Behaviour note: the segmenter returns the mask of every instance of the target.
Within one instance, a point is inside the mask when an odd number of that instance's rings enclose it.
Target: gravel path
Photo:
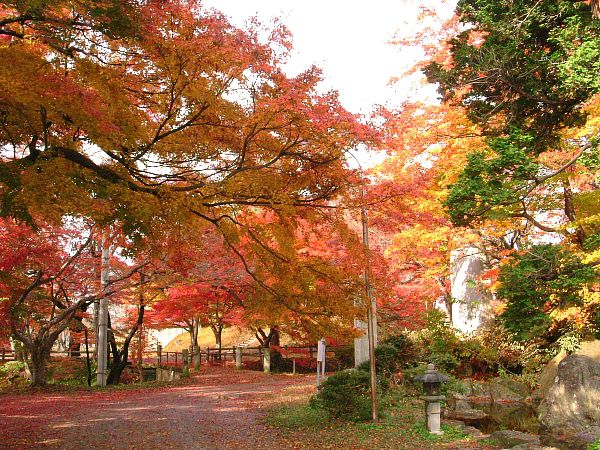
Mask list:
[[[266,375],[254,372],[235,372],[231,369],[212,368],[185,385],[160,388],[106,392],[91,392],[81,391],[65,393],[39,392],[31,394],[0,396],[0,448],[59,448],[74,449],[103,448],[126,449],[234,449],[278,448],[289,447],[277,433],[262,424],[266,406],[305,395],[313,388],[313,377],[294,377],[282,375]]]

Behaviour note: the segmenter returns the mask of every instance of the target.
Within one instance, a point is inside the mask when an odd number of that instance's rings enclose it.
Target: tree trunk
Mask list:
[[[113,335],[111,341],[111,347],[113,350],[113,358],[107,380],[108,385],[118,384],[121,376],[128,363],[129,346],[137,331],[142,327],[145,308],[143,302],[143,298],[140,298],[140,304],[138,308],[138,315],[137,320],[124,342],[121,350],[114,351],[117,347]]]
[[[97,361],[98,357],[98,337],[99,309],[99,300],[96,300],[94,303],[93,325],[94,329],[94,335],[95,341],[93,354],[93,358]]]
[[[45,345],[35,345],[29,349],[31,356],[30,360],[31,386],[34,387],[45,386],[47,382],[47,363],[49,356],[49,350],[46,350]]]
[[[278,326],[273,326],[270,333],[271,337],[268,345],[271,349],[270,360],[271,367],[281,370],[283,365],[283,358],[280,352],[276,349],[270,347],[280,347],[280,334]]]
[[[15,327],[11,326],[11,332],[14,338],[19,341],[30,356],[26,363],[31,375],[31,386],[45,386],[47,379],[47,362],[49,358],[52,347],[59,336],[67,326],[69,321],[75,313],[78,304],[71,306],[72,309],[64,311],[61,317],[56,318],[57,327],[52,330],[51,324],[43,326],[38,330],[38,334],[33,338]]]
[[[270,340],[269,345],[280,346],[280,333],[279,328],[278,326],[275,326],[271,327],[271,332],[272,334]]]
[[[198,345],[198,337],[200,326],[200,320],[199,316],[195,316],[193,320],[192,338],[191,342],[193,347],[197,347]]]
[[[222,337],[222,335],[223,325],[224,324],[220,323],[215,325],[215,324],[211,325],[211,328],[213,332],[215,339],[215,343],[218,349],[217,358],[219,360],[221,360]]]
[[[70,323],[68,329],[70,333],[71,337],[69,348],[69,356],[74,357],[81,357],[81,342],[77,342],[73,337],[74,333],[80,333],[86,329],[84,325],[81,317],[74,316]]]
[[[122,353],[120,350],[117,355],[113,357],[109,372],[107,379],[107,385],[114,385],[119,384],[120,378],[127,364],[127,355]]]
[[[566,215],[570,222],[576,222],[577,218],[573,198],[573,194],[568,179],[564,179],[562,185],[563,183],[564,201],[564,210]],[[575,228],[575,233],[572,239],[577,244],[581,247],[585,240],[586,236],[585,232],[579,224]]]
[[[125,358],[125,362],[123,365],[123,358],[122,351],[119,350],[112,328],[110,314],[108,315],[108,338],[110,353],[108,353],[113,355],[107,363],[108,373],[106,383],[108,385],[118,384],[122,373],[126,364],[126,355]]]
[[[266,373],[270,372],[271,361],[272,361],[270,348],[271,344],[278,345],[280,337],[279,336],[279,330],[278,326],[271,326],[268,334],[260,327],[256,329],[255,335],[260,343],[264,350],[263,365],[263,369]],[[272,343],[274,338],[277,344]],[[282,356],[278,353],[280,352],[276,352],[280,357]]]
[[[120,358],[118,346],[112,328],[110,312],[108,314],[108,321],[107,332],[108,344],[107,354],[108,352],[107,361],[107,370],[110,370],[111,367],[116,364],[119,364]]]

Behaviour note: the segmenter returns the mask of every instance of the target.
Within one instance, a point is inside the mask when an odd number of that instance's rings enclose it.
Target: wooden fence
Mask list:
[[[5,362],[15,361],[17,358],[17,353],[12,349],[8,349],[2,348],[0,351],[0,363]],[[60,351],[51,351],[50,354],[51,357],[78,357],[85,358],[86,355],[85,352]],[[90,356],[92,356],[92,352],[90,352]]]
[[[163,351],[159,348],[154,352],[148,352],[144,354],[144,362],[148,363],[154,360],[157,367],[174,368],[194,367],[195,361],[198,364],[225,364],[236,361],[236,353],[237,347],[206,347],[204,350],[200,349],[195,354],[192,348],[188,350],[180,352],[171,352]],[[276,352],[280,353],[282,357],[291,361],[292,365],[292,372],[296,373],[296,364],[297,360],[310,360],[316,362],[317,352],[317,345],[310,345],[308,346],[274,346],[270,348],[271,353]],[[262,362],[264,354],[264,347],[239,347],[241,349],[241,355],[242,361],[246,361]],[[328,346],[326,353],[326,359],[336,356],[334,352],[336,347]]]
[[[176,368],[193,367],[197,364],[225,364],[229,362],[235,362],[237,347],[207,347],[203,350],[199,349],[195,354],[190,347],[188,351],[177,352],[163,351],[158,347],[156,351],[144,352],[142,358],[141,364],[170,368]],[[316,360],[317,350],[317,345],[293,346],[271,347],[271,353],[278,352],[285,358],[292,361],[292,371],[296,372],[296,360]],[[264,354],[264,347],[240,347],[242,361],[262,362]],[[0,349],[0,363],[16,360],[16,352],[11,349]],[[72,352],[68,351],[56,352],[52,351],[50,357],[71,357],[86,358],[85,352]],[[130,358],[131,364],[136,365],[140,364],[137,352],[133,351]],[[335,348],[328,346],[327,351],[327,358],[333,357]],[[90,357],[94,350],[90,349]]]
[[[3,362],[14,361],[16,357],[15,352],[11,349],[4,349],[4,348],[0,350],[0,362]]]

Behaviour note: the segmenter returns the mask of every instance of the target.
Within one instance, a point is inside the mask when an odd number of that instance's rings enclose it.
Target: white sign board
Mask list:
[[[318,341],[317,352],[317,361],[320,362],[324,362],[325,360],[325,354],[326,348],[324,339],[322,339]]]

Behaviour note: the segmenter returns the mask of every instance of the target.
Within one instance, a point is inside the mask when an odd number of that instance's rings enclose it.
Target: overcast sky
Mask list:
[[[314,0],[204,0],[204,5],[222,11],[237,25],[242,25],[250,16],[258,16],[265,24],[275,17],[280,18],[293,34],[294,50],[286,69],[290,75],[294,75],[314,64],[323,69],[325,79],[323,89],[333,88],[339,91],[342,104],[351,111],[357,113],[368,113],[374,104],[397,105],[414,91],[414,86],[409,80],[390,87],[389,83],[390,77],[396,77],[413,64],[418,54],[415,50],[401,49],[388,43],[397,33],[410,34],[420,27],[417,18],[419,6],[427,0],[374,0],[364,1]]]

